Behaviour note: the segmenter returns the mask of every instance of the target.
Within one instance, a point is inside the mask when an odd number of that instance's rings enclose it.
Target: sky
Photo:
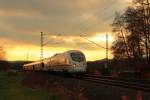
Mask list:
[[[60,53],[69,50],[81,50],[86,56],[87,60],[97,60],[105,58],[105,49],[99,47],[95,45],[80,37],[81,34],[84,37],[105,47],[106,41],[106,34],[109,34],[109,48],[114,40],[112,33],[111,25],[115,16],[116,11],[121,13],[125,10],[127,6],[131,4],[131,0],[0,0],[0,46],[5,53],[5,59],[13,61],[18,60],[38,60],[40,57],[40,32],[44,32],[44,43],[46,43],[44,46],[44,57],[50,57],[56,53]],[[109,54],[109,58],[113,57],[110,50]]]

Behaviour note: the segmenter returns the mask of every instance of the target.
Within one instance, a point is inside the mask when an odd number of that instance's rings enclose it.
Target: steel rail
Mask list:
[[[140,84],[142,83],[127,81],[129,82],[118,80],[110,79],[99,77],[89,76],[91,75],[87,76],[89,75],[85,75],[78,77],[79,76],[75,77],[73,77],[81,80],[82,80],[96,83],[101,84],[114,86],[119,87],[127,88],[132,89],[139,90],[147,92],[150,92],[150,84],[142,84],[144,83]]]

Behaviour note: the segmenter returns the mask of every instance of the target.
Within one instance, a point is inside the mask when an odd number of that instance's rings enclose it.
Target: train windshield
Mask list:
[[[84,61],[85,60],[85,56],[81,53],[75,52],[77,53],[71,53],[71,57],[73,61],[80,62]]]

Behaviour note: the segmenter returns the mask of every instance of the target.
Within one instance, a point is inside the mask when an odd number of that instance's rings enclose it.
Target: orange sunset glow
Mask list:
[[[80,50],[84,52],[86,56],[87,60],[92,61],[102,59],[104,59],[106,55],[106,51],[104,48],[106,47],[106,34],[108,34],[108,43],[110,48],[114,40],[114,36],[111,32],[111,25],[114,18],[112,17],[115,15],[115,11],[121,11],[129,5],[130,0],[115,0],[117,1],[110,0],[109,3],[107,1],[93,0],[74,0],[76,1],[68,0],[63,0],[58,2],[58,0],[50,0],[42,1],[38,0],[32,1],[28,0],[23,2],[18,0],[12,1],[4,0],[6,1],[1,1],[0,6],[0,46],[4,49],[6,53],[5,55],[5,59],[10,61],[23,60],[40,60],[40,32],[44,32],[45,36],[44,37],[44,44],[46,41],[46,45],[44,45],[44,58],[49,57],[55,54],[55,53],[59,53],[64,52],[68,50]],[[104,47],[103,49],[95,45],[80,37],[82,35],[86,38]],[[109,58],[112,58],[111,50],[109,50]]]
[[[76,37],[69,37],[68,39],[64,37],[51,36],[53,37],[51,38],[57,38],[66,41],[66,43],[68,43],[72,45],[73,46],[67,47],[60,45],[62,44],[57,44],[56,47],[54,47],[48,44],[44,47],[44,58],[50,57],[51,56],[55,54],[56,53],[60,53],[64,52],[68,50],[73,50],[75,49],[83,51],[85,53],[87,60],[96,60],[105,58],[105,51],[106,53],[105,49],[103,49],[93,44],[88,42],[88,41],[81,39],[83,38],[78,37],[74,38]],[[40,58],[40,44],[39,46],[37,45],[25,45],[25,44],[21,46],[17,45],[19,46],[15,46],[12,48],[7,48],[5,49],[7,53],[7,60],[13,61],[16,60],[33,60],[31,61],[39,60]],[[91,40],[95,42],[95,43],[99,43],[101,45],[105,47],[106,38],[105,35],[97,36],[89,38]],[[84,44],[85,48],[81,46],[81,47],[77,45],[75,47],[75,41],[73,40],[78,39],[82,41],[83,41],[87,42]],[[113,41],[113,37],[110,37],[109,35],[109,43],[111,44]],[[112,58],[112,55],[110,51],[109,53],[109,57]],[[88,47],[93,48],[88,50],[87,48],[90,48]],[[13,44],[16,45],[18,44]]]

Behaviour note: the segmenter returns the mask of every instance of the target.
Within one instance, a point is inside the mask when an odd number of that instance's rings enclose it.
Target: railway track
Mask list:
[[[150,92],[150,82],[142,82],[141,84],[140,80],[136,81],[137,82],[131,81],[126,81],[114,79],[107,77],[102,77],[95,75],[90,75],[86,74],[82,75],[75,75],[71,76],[62,74],[55,73],[51,73],[51,75],[55,75],[63,77],[72,78],[80,80],[92,82],[94,83],[107,85],[119,87],[131,89],[144,91],[146,92]]]
[[[125,81],[114,79],[108,78],[110,79],[102,77],[93,75],[85,75],[78,77],[77,75],[75,78],[86,81],[93,82],[99,84],[109,85],[119,87],[127,88],[132,89],[139,90],[147,92],[150,92],[150,82],[149,84],[147,83],[134,82],[130,81]]]

